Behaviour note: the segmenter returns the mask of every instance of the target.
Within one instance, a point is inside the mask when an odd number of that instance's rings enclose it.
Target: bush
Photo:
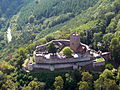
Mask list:
[[[69,48],[71,47],[65,47],[64,49],[63,47],[62,53],[65,57],[70,58],[68,57],[72,57],[73,52],[74,51]]]

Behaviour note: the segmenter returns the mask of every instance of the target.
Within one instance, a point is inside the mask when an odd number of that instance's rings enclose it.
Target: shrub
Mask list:
[[[71,47],[65,47],[64,49],[63,47],[62,53],[65,57],[70,58],[68,57],[72,57],[73,52],[74,51],[69,48]]]

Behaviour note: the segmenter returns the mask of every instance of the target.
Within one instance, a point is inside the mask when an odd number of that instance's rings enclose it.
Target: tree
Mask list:
[[[82,81],[84,81],[88,82],[92,81],[93,77],[92,74],[91,74],[88,72],[82,72]]]
[[[120,62],[120,41],[119,37],[117,38],[113,38],[110,43],[110,48],[112,55],[112,59],[116,61],[118,63],[120,63],[119,60]]]
[[[4,79],[4,75],[2,71],[0,71],[0,87],[1,87]]]
[[[4,63],[0,64],[0,69],[1,69],[3,73],[8,74],[9,74],[14,71],[15,68],[7,62],[2,62]]]
[[[68,57],[72,57],[73,52],[74,51],[69,48],[71,47],[66,47],[62,49],[62,53],[65,57],[70,58]]]
[[[114,68],[112,64],[110,63],[111,64],[106,64],[105,68],[111,70]]]
[[[32,90],[32,88],[28,86],[27,86],[22,89],[23,90]]]
[[[57,52],[57,48],[56,48],[54,43],[53,42],[49,44],[48,47],[48,52],[53,54],[53,55]]]
[[[102,41],[102,32],[98,32],[100,33],[94,33],[93,42],[94,42],[93,45],[94,43],[94,48],[97,49],[98,49],[97,44],[97,43]]]
[[[119,90],[118,87],[118,86],[115,81],[114,79],[115,79],[113,72],[107,69],[106,69],[102,72],[104,73],[101,73],[99,77],[94,83],[95,90]]]
[[[74,79],[73,79],[69,73],[66,73],[65,76],[66,80],[65,78],[65,85],[64,89],[67,90],[74,90],[72,89],[76,88],[76,83]]]
[[[113,12],[109,12],[105,14],[106,19],[108,23],[109,23],[111,19],[115,16],[115,13]]]
[[[114,77],[114,73],[111,71],[107,69],[105,69],[101,75],[100,73],[100,77],[111,79],[112,79],[116,78]]]
[[[85,81],[81,81],[77,84],[79,85],[79,90],[89,90],[89,87],[87,82]]]
[[[104,45],[104,49],[107,49],[108,51],[110,43],[112,39],[114,36],[114,34],[110,33],[108,33],[104,35],[102,41]]]
[[[28,90],[26,89],[31,90],[44,90],[45,83],[41,82],[39,82],[34,80],[32,81],[27,85],[29,86],[24,87],[24,90]]]
[[[115,0],[114,5],[116,7],[116,11],[119,11],[120,5],[120,1],[119,0]]]
[[[35,45],[33,44],[29,44],[27,48],[28,53],[33,53],[33,52],[35,49]]]
[[[26,49],[24,48],[19,48],[17,52],[19,55],[19,56],[23,56],[21,57],[26,58]]]
[[[118,69],[117,77],[116,78],[119,84],[120,87],[120,66]]]
[[[16,65],[15,65],[17,68],[21,68],[23,63],[24,63],[24,61],[27,57],[26,53],[27,53],[26,49],[24,48],[19,48],[16,55],[14,56],[16,63]]]
[[[17,54],[15,56],[15,67],[18,68],[22,68],[22,66],[24,62],[25,58],[24,57]]]
[[[1,90],[16,90],[15,84],[12,80],[8,80],[4,83],[6,84],[3,84],[1,88],[3,89]]]
[[[119,88],[115,81],[116,80],[113,80],[105,78],[105,79],[102,78],[100,79],[100,78],[96,80],[98,81],[95,81],[94,87],[95,85],[95,90],[119,90]]]
[[[55,81],[53,85],[54,85],[55,89],[56,90],[62,90],[63,88],[64,81],[63,80],[61,76],[57,76],[55,79]]]

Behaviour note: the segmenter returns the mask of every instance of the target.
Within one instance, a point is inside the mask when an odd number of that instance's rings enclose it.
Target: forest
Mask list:
[[[3,90],[120,90],[120,0],[0,0],[0,89]],[[104,52],[111,52],[112,59],[106,61],[106,65],[102,67],[98,67],[102,70],[100,71],[89,70],[82,68],[81,70],[59,71],[58,72],[42,71],[26,72],[22,69],[22,65],[29,54],[33,53],[37,45],[44,44],[54,39],[69,39],[72,32],[76,32],[80,33],[80,38],[81,42],[87,44],[91,48],[97,51],[100,50]],[[9,27],[11,29],[12,41],[8,43],[7,36],[7,31]],[[98,44],[101,43],[101,45]]]

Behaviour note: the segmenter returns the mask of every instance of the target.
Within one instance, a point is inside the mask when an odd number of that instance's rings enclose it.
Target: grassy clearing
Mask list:
[[[106,60],[103,58],[98,58],[97,57],[96,62],[101,62]]]

